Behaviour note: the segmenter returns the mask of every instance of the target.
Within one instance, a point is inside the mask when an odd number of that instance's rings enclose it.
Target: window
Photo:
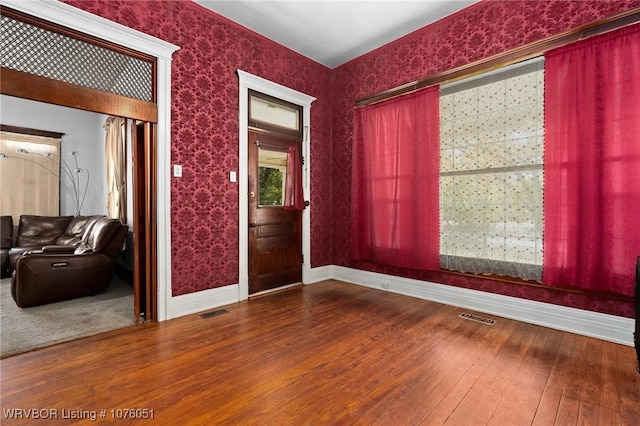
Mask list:
[[[259,157],[259,162],[258,166],[259,172],[259,186],[258,190],[259,198],[259,206],[283,206],[285,193],[285,179],[287,164],[287,156],[285,152],[276,151],[258,147]]]
[[[282,101],[254,91],[250,91],[249,96],[249,123],[251,127],[275,131],[279,133],[290,134],[296,136],[301,136],[302,107]]]
[[[39,135],[29,133],[37,132],[29,129],[16,128],[11,131],[0,131],[0,192],[2,196],[0,200],[0,214],[13,216],[14,223],[18,223],[20,215],[26,214],[56,216],[59,212],[60,178],[60,146],[62,134],[57,133],[37,131]]]
[[[442,268],[464,272],[483,273],[512,276],[528,280],[541,281],[543,253],[542,237],[543,225],[544,77],[544,64],[542,60],[534,60],[441,87],[440,111],[440,260]]]

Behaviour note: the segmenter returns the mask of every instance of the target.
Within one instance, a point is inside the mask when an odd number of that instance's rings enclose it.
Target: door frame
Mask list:
[[[170,215],[171,197],[170,165],[171,131],[171,55],[180,48],[175,45],[61,2],[27,2],[19,0],[0,0],[0,4],[27,14],[130,49],[156,57],[156,70],[155,81],[157,86],[156,163],[157,178],[156,183],[156,236],[157,310],[157,320],[161,321],[172,318],[171,261],[171,219]]]
[[[311,168],[310,153],[310,112],[311,104],[316,98],[238,69],[237,73],[239,77],[239,168],[238,172],[239,192],[239,251],[238,255],[239,273],[239,300],[247,300],[249,295],[248,252],[249,237],[248,228],[248,147],[249,119],[248,115],[249,105],[249,89],[253,90],[303,107],[303,128],[302,155],[304,159],[303,172],[303,191],[305,200],[310,200],[311,195],[310,186],[310,172]],[[302,213],[302,252],[303,256],[302,275],[302,283],[309,282],[311,272],[310,261],[310,213],[312,206],[308,206]]]

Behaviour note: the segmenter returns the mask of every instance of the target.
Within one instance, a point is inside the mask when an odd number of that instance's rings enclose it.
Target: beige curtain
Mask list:
[[[107,202],[107,213],[109,217],[117,219],[122,223],[126,223],[126,136],[126,120],[121,117],[115,117],[111,116],[106,121],[104,127],[106,131],[106,138],[105,145],[107,165],[106,165],[108,197]]]

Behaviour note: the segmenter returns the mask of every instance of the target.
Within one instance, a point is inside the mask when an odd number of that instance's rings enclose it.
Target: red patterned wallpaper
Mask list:
[[[172,126],[171,163],[183,164],[183,178],[172,178],[172,290],[174,296],[238,283],[238,184],[228,182],[229,171],[238,169],[238,79],[235,70],[240,69],[316,97],[311,109],[311,176],[312,266],[328,265],[331,261],[330,166],[330,123],[331,93],[330,70],[225,19],[192,2],[178,1],[126,1],[66,0],[71,5],[180,46],[180,50],[174,53],[172,67]]]
[[[629,317],[634,316],[631,304],[608,299],[453,275],[409,270],[353,261],[349,257],[352,110],[356,99],[486,57],[640,5],[640,0],[603,1],[599,0],[574,1],[560,0],[534,1],[484,1],[332,70],[308,60],[193,3],[186,1],[144,1],[62,0],[82,9],[181,46],[174,56],[172,71],[172,163],[183,164],[184,178],[172,180],[172,279],[174,296],[238,282],[238,187],[228,181],[228,171],[238,169],[237,134],[238,85],[235,70],[239,68],[316,97],[312,110],[312,160],[311,263],[313,267],[333,264],[435,282]]]
[[[394,275],[441,283],[511,296],[629,317],[634,317],[633,304],[613,300],[542,288],[538,288],[449,274],[402,269],[351,260],[349,256],[351,151],[352,137],[352,113],[356,99],[370,95],[496,54],[638,6],[640,1],[588,1],[547,0],[543,1],[483,1],[348,63],[334,70],[332,157],[334,171],[332,175],[333,225],[333,264]]]

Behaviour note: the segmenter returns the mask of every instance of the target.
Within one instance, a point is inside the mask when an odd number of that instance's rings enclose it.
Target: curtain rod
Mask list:
[[[372,95],[355,100],[358,107],[372,104],[410,93],[435,84],[453,81],[536,57],[541,55],[550,50],[581,40],[598,35],[640,22],[640,7],[636,7],[625,12],[588,24],[564,32],[538,41],[455,68]]]

